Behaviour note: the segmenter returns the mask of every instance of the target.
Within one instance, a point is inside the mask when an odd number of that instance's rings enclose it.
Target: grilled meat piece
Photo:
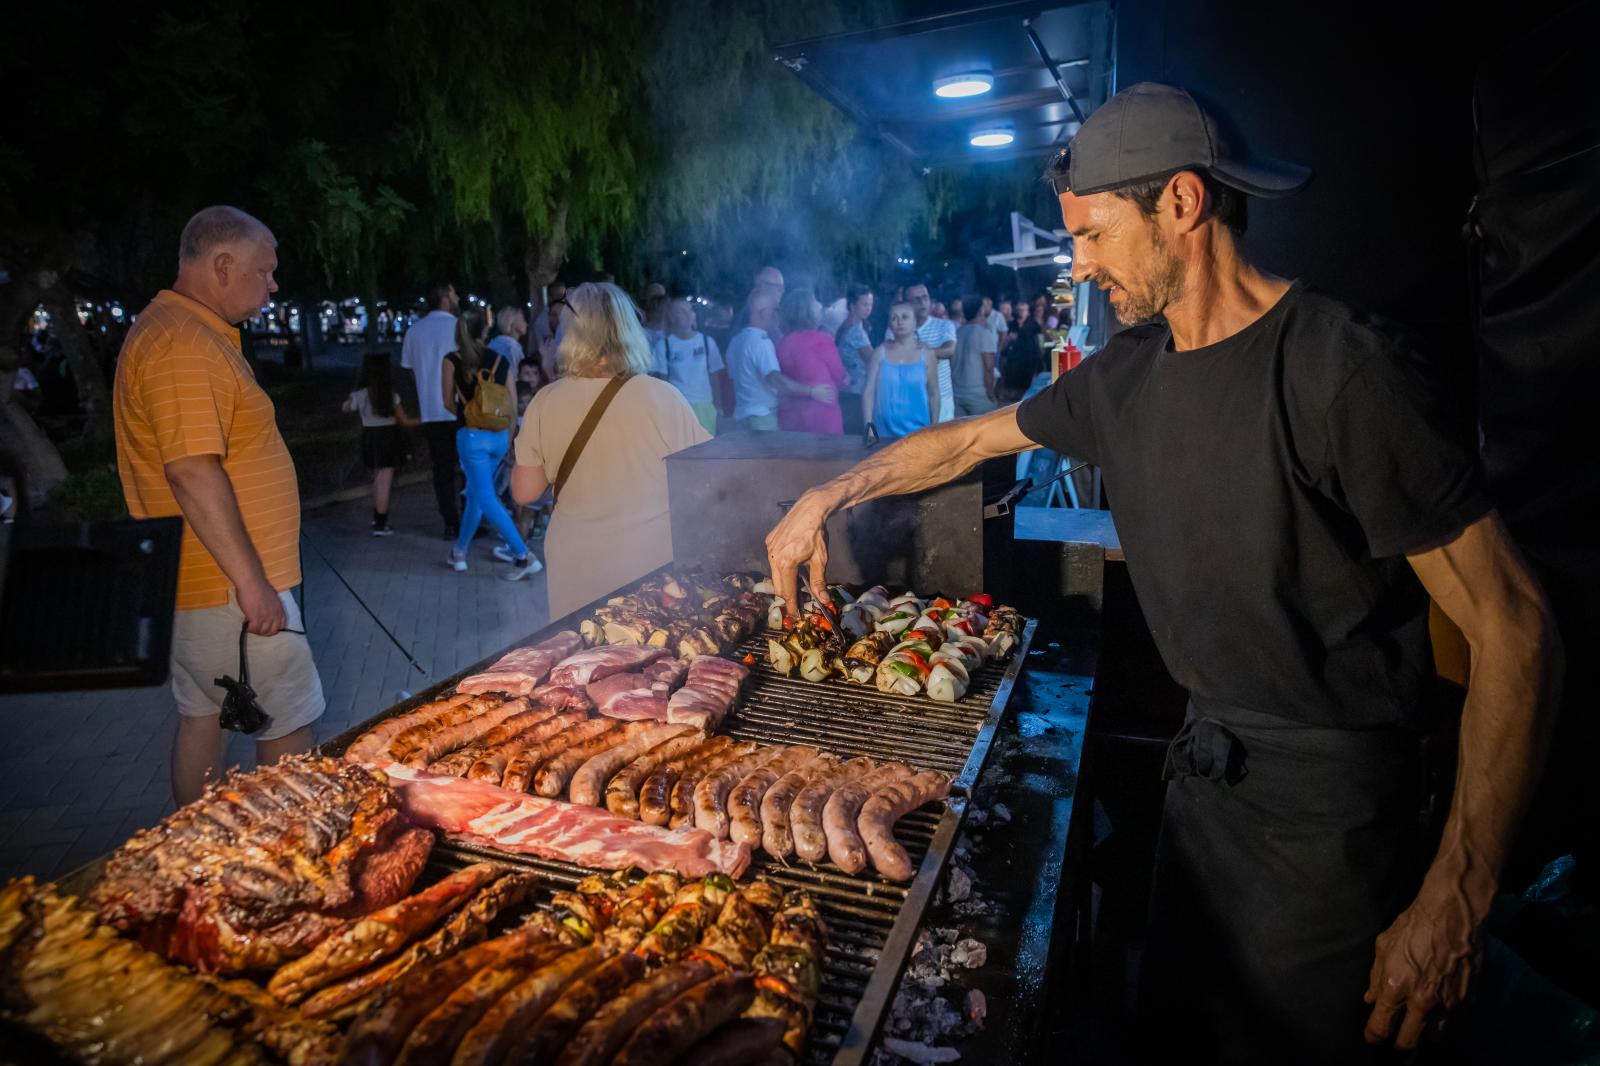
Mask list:
[[[454,872],[428,888],[389,907],[357,920],[342,932],[323,941],[307,955],[278,970],[267,986],[270,992],[285,1002],[295,1003],[318,988],[355,973],[396,952],[439,920],[463,906],[478,890],[498,876],[502,869],[492,863],[479,863]]]
[[[575,1034],[556,1061],[556,1066],[605,1066],[643,1021],[688,989],[711,978],[717,969],[708,961],[697,959],[672,964],[629,986],[601,1007]]]
[[[890,782],[879,789],[861,807],[856,826],[867,855],[878,872],[891,880],[910,880],[915,871],[908,853],[894,837],[894,825],[903,816],[927,803],[942,799],[950,793],[950,777],[937,771],[926,771],[917,775]],[[841,847],[848,848],[852,863],[856,859],[855,843],[841,832]],[[830,855],[835,844],[830,836]]]
[[[877,790],[901,782],[912,782],[916,772],[904,764],[890,763],[855,781],[842,786],[828,798],[823,814],[823,825],[829,858],[844,871],[852,875],[860,873],[867,865],[866,846],[857,827],[857,820],[862,807]]]
[[[504,1061],[507,1053],[517,1041],[571,985],[616,955],[616,950],[603,945],[594,945],[568,952],[533,971],[500,999],[462,1039],[451,1061],[453,1066],[486,1066]]]
[[[706,1036],[745,1010],[755,997],[754,979],[747,973],[725,973],[693,986],[659,1009],[638,1027],[612,1060],[615,1066],[646,1066],[673,1061]]]
[[[606,806],[611,813],[620,817],[638,818],[641,787],[652,773],[675,760],[691,758],[709,746],[725,747],[733,742],[727,737],[706,739],[696,731],[687,736],[674,739],[647,751],[614,773],[605,790]]]
[[[275,966],[306,952],[337,926],[336,919],[369,900],[406,892],[420,865],[420,849],[398,818],[398,800],[383,774],[346,761],[307,755],[288,757],[250,773],[235,772],[159,824],[135,835],[112,858],[89,896],[101,919],[163,954],[211,973]],[[369,859],[403,840],[408,862],[371,867]]]

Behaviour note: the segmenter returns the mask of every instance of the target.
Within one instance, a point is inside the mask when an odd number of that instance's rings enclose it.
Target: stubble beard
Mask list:
[[[1137,283],[1137,288],[1123,287],[1124,299],[1120,304],[1112,304],[1113,314],[1122,325],[1131,325],[1163,314],[1166,308],[1181,299],[1184,293],[1183,264],[1173,253],[1158,229],[1152,225],[1151,236],[1150,269]]]

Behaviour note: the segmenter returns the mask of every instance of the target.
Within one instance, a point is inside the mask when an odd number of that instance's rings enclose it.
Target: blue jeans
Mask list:
[[[457,550],[464,553],[470,545],[482,521],[486,516],[518,559],[526,558],[528,550],[508,512],[497,496],[494,484],[495,470],[509,447],[509,438],[506,432],[462,428],[457,430],[456,445],[466,480],[466,505],[456,546]]]

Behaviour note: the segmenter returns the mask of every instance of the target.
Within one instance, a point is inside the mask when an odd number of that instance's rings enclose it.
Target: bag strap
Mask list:
[[[612,378],[602,390],[585,416],[563,457],[553,485],[553,496],[557,502],[562,490],[598,423],[616,395],[629,378],[624,375]]]
[[[492,381],[503,359],[504,358],[498,355],[492,366],[486,370],[491,381]],[[480,365],[478,376],[478,381],[484,381],[483,375],[486,369]]]

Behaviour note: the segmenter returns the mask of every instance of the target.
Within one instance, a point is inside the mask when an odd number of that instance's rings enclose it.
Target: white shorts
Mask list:
[[[244,617],[231,588],[227,605],[176,612],[171,663],[171,688],[180,714],[186,717],[218,716],[226,693],[213,680],[222,676],[239,677],[239,639]],[[325,710],[325,699],[306,636],[285,631],[271,637],[249,636],[247,649],[250,684],[269,720],[264,729],[249,736],[255,741],[276,740],[319,719]],[[289,591],[279,592],[285,610],[287,629],[304,629],[300,611]]]

